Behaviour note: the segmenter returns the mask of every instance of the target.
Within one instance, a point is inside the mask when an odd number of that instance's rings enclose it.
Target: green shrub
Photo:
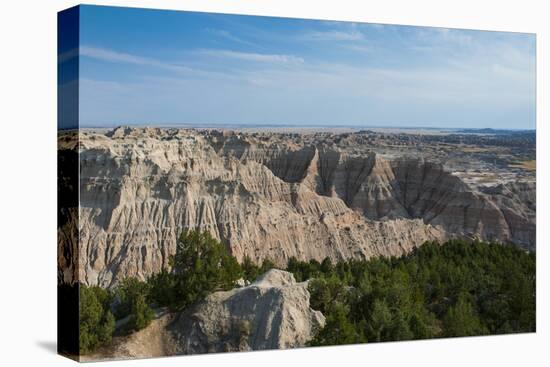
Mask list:
[[[313,309],[319,310],[326,316],[326,325],[317,332],[310,345],[327,345],[431,338],[535,331],[536,325],[535,298],[535,254],[526,252],[516,247],[490,243],[453,240],[441,245],[434,242],[428,242],[402,258],[375,258],[368,260],[351,260],[334,264],[330,260],[302,262],[292,257],[288,262],[287,270],[293,273],[297,281],[309,280],[310,304]],[[80,353],[87,353],[110,341],[115,327],[115,318],[110,310],[112,306],[116,319],[129,318],[122,331],[129,332],[145,328],[155,316],[150,305],[167,306],[175,310],[181,310],[204,298],[211,292],[233,288],[237,280],[242,277],[251,282],[276,265],[266,258],[260,267],[245,257],[241,266],[224,246],[207,232],[184,231],[178,240],[176,254],[171,259],[171,268],[151,276],[145,283],[136,279],[125,279],[112,292],[96,287],[80,286]],[[247,331],[246,326],[239,326],[240,342],[244,342]]]
[[[148,298],[149,302],[158,306],[170,306],[176,304],[176,290],[177,280],[173,273],[163,269],[161,272],[151,275],[147,281],[150,287]]]
[[[250,281],[248,282],[252,282],[261,274],[261,270],[260,267],[253,262],[252,261],[248,255],[243,259],[241,266],[243,273],[243,275],[244,279]]]
[[[80,285],[79,290],[79,305],[80,321],[79,348],[81,354],[86,354],[92,351],[98,347],[111,341],[112,336],[115,326],[115,319],[113,315],[109,310],[110,298],[109,292],[99,287],[88,287],[84,285]]]
[[[464,294],[461,294],[458,299],[455,305],[451,306],[448,310],[443,319],[444,331],[444,336],[450,337],[461,336],[467,336],[482,335],[488,332],[487,328],[483,326],[478,314],[475,310],[468,296]]]
[[[352,344],[357,343],[362,343],[367,341],[362,333],[358,332],[350,320],[346,307],[339,302],[332,307],[331,312],[327,314],[325,327],[321,329],[310,343],[311,346],[332,345]]]
[[[278,268],[275,264],[274,262],[269,259],[264,259],[259,269],[259,273],[258,276],[263,274],[272,269],[276,269]]]
[[[507,333],[532,332],[536,329],[535,304],[535,255],[511,245],[453,240],[441,245],[432,241],[427,243],[402,258],[375,258],[368,260],[351,260],[333,265],[326,260],[320,264],[316,261],[302,262],[292,258],[287,267],[299,281],[315,278],[309,284],[311,307],[325,314],[327,321],[326,326],[317,335],[311,344],[318,345],[344,344],[354,340],[367,340],[371,342]]]
[[[228,251],[225,246],[211,236],[208,232],[190,231],[184,231],[178,241],[176,255],[171,259],[172,271],[152,278],[149,283],[153,288],[160,287],[160,289],[152,292],[155,301],[162,305],[169,306],[174,309],[182,309],[205,297],[213,291],[230,289],[234,287],[235,283],[243,274],[241,267],[234,257]]]
[[[128,318],[121,331],[123,333],[127,333],[143,329],[148,325],[154,317],[154,312],[147,302],[149,297],[150,287],[148,283],[139,280],[135,278],[127,278],[120,282],[114,290],[115,307],[114,307],[116,319]]]

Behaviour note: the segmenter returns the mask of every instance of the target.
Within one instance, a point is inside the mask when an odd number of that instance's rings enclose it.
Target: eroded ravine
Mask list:
[[[291,256],[304,260],[330,258],[334,261],[375,256],[402,255],[427,240],[441,240],[454,236],[516,242],[527,247],[534,246],[534,210],[521,198],[530,197],[531,187],[502,188],[495,193],[473,191],[457,177],[443,170],[440,165],[416,159],[388,160],[373,152],[360,153],[319,142],[307,145],[300,144],[299,139],[280,139],[276,142],[262,141],[242,135],[210,131],[119,128],[107,134],[88,132],[80,134],[80,211],[79,244],[74,236],[60,236],[60,248],[78,248],[80,263],[63,277],[77,277],[81,282],[109,287],[124,277],[135,276],[142,278],[167,266],[169,257],[175,252],[176,239],[182,228],[196,228],[209,231],[226,245],[239,261],[248,256],[257,263],[269,258],[284,266]],[[71,232],[68,228],[77,222],[69,220],[59,230],[61,234]],[[61,257],[71,252],[60,251]],[[60,261],[70,262],[68,256]]]

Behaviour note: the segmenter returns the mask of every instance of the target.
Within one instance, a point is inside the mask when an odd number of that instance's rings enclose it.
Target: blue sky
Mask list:
[[[417,126],[450,127],[535,128],[535,36],[527,34],[293,19],[106,7],[82,6],[80,16],[80,126],[111,126],[125,124],[161,125],[172,124],[252,124],[374,126]]]

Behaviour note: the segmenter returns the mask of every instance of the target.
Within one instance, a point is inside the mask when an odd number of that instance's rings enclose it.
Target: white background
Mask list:
[[[21,1],[2,1],[0,16],[0,112],[1,116],[0,145],[0,293],[0,366],[64,366],[76,363],[55,355],[56,327],[56,12],[78,3],[61,0]],[[550,326],[548,294],[550,281],[548,266],[548,225],[550,205],[545,188],[548,183],[549,133],[543,121],[548,102],[544,104],[544,86],[550,85],[545,68],[549,61],[550,40],[548,12],[544,8],[545,1],[492,1],[396,0],[379,2],[338,0],[329,1],[281,0],[190,0],[186,1],[166,0],[145,1],[120,0],[116,1],[92,1],[96,4],[116,5],[325,19],[531,32],[537,32],[537,136],[538,140],[537,247],[538,274],[537,333],[511,336],[483,337],[294,350],[197,356],[105,363],[114,366],[215,366],[277,366],[316,365],[347,366],[355,364],[392,366],[403,364],[410,366],[549,366]]]

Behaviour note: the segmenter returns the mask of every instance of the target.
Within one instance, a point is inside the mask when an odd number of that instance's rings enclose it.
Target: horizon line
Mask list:
[[[133,127],[141,127],[174,128],[180,127],[201,128],[259,128],[263,127],[296,128],[339,128],[362,129],[368,128],[407,129],[450,130],[493,130],[536,131],[536,127],[529,128],[507,127],[458,127],[456,126],[450,127],[431,125],[433,126],[419,125],[382,125],[336,124],[289,124],[266,123],[262,124],[234,123],[158,123],[154,124],[142,123],[122,123],[118,124],[111,124],[101,125],[85,124],[79,125],[77,129],[80,128],[96,129],[103,128],[116,128],[124,126]]]

